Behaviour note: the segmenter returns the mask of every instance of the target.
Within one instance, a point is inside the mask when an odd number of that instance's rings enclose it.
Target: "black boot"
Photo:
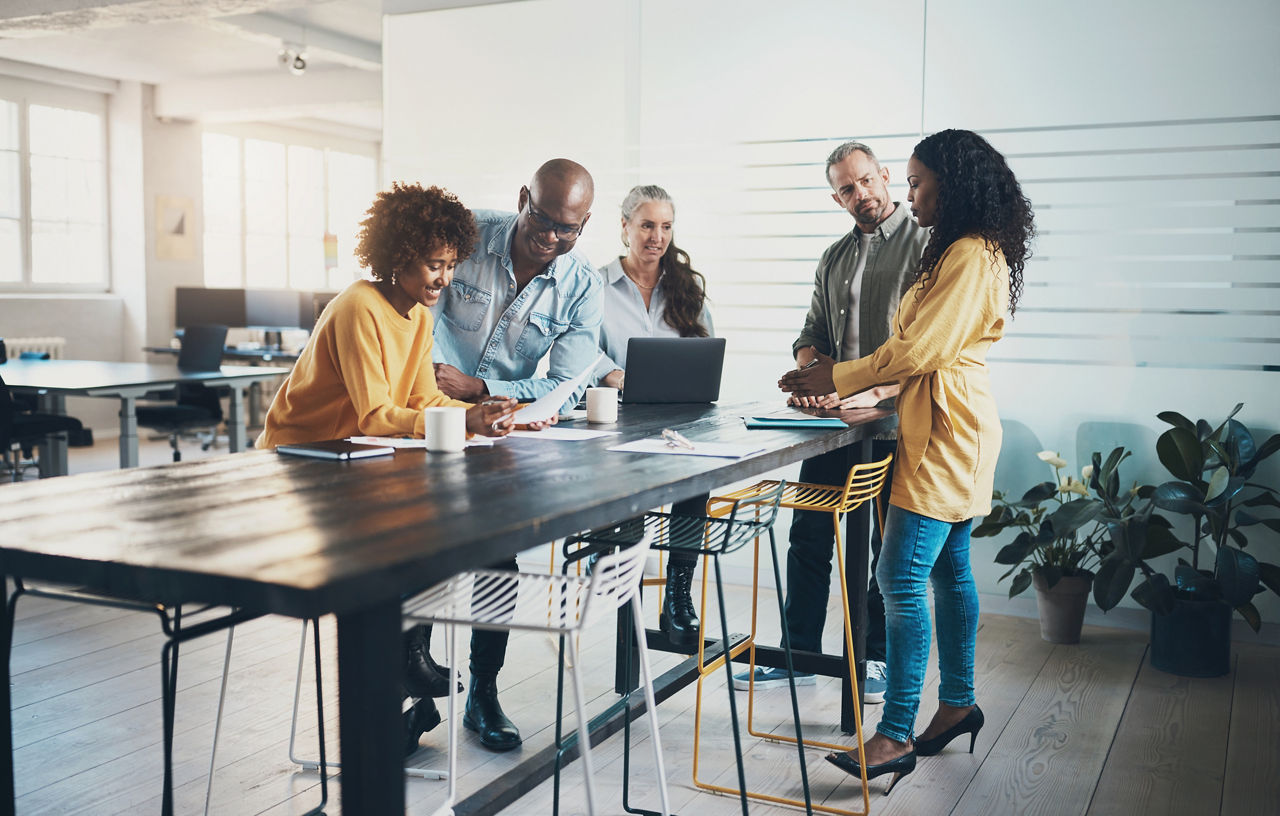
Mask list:
[[[433,700],[429,696],[419,700],[409,709],[403,713],[405,733],[404,754],[407,758],[419,749],[419,738],[426,732],[437,726],[442,720],[440,713]]]
[[[660,628],[667,634],[672,646],[695,652],[699,644],[700,636],[700,624],[691,597],[691,587],[696,563],[679,563],[669,559],[667,567],[667,581],[663,606],[660,615]]]
[[[405,683],[409,694],[415,697],[444,697],[450,693],[448,678],[454,674],[448,669],[436,663],[429,652],[431,628],[429,624],[419,624],[404,632],[404,644],[406,656],[406,674]],[[460,681],[458,691],[463,690]]]
[[[498,700],[496,686],[496,676],[482,676],[473,674],[471,678],[470,690],[467,698],[463,723],[465,728],[478,733],[481,744],[488,749],[501,752],[511,750],[520,746],[522,742],[518,729],[504,714]]]

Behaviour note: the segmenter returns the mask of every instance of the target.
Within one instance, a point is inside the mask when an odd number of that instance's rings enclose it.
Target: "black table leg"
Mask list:
[[[868,585],[871,536],[871,526],[874,522],[874,502],[868,501],[846,516],[844,537],[846,544],[845,568],[849,599],[858,686],[860,690],[865,679],[865,650],[867,623],[867,589]],[[851,735],[857,730],[853,704],[852,686],[846,675],[842,675],[841,731]],[[869,438],[859,442],[861,462],[873,462],[872,443]],[[847,663],[847,649],[842,638],[842,655]],[[862,703],[860,699],[855,702],[861,711]]]
[[[403,816],[405,809],[405,792],[401,750],[403,726],[400,713],[399,680],[402,669],[401,616],[400,603],[398,599],[366,609],[337,616],[339,691],[339,727],[342,765],[341,798],[343,812],[365,816]]]
[[[639,688],[639,666],[640,662],[638,646],[635,641],[633,617],[630,604],[624,604],[616,610],[615,669],[614,692],[623,695]]]
[[[3,601],[0,605],[0,659],[4,662],[0,678],[0,816],[15,816],[15,792],[14,781],[10,683],[10,656],[12,641],[12,610],[9,603],[8,580],[6,575],[0,570],[0,585],[5,589]]]

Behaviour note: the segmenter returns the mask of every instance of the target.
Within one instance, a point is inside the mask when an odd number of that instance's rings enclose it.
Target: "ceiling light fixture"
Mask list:
[[[278,55],[278,61],[281,67],[294,75],[301,75],[306,71],[307,65],[305,46],[284,41]]]

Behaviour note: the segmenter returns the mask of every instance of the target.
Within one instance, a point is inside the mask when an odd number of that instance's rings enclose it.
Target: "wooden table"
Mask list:
[[[60,359],[56,360],[10,360],[0,372],[5,382],[13,392],[30,392],[40,396],[42,410],[65,415],[65,397],[71,396],[118,398],[120,402],[120,430],[119,447],[121,468],[137,467],[138,461],[136,402],[147,393],[170,389],[181,383],[199,383],[211,386],[228,386],[232,392],[226,421],[231,452],[239,452],[247,447],[243,399],[246,386],[288,373],[290,369],[255,366],[224,366],[218,371],[201,372],[183,371],[174,364],[133,363]],[[41,475],[65,475],[67,471],[66,441],[56,440],[46,444],[41,451]]]
[[[405,450],[392,457],[339,462],[285,457],[263,452],[10,485],[0,489],[0,574],[72,583],[114,595],[168,602],[209,602],[298,617],[336,614],[343,812],[368,816],[404,813],[400,710],[396,683],[402,668],[400,598],[462,571],[497,562],[547,540],[619,520],[864,439],[892,425],[893,415],[880,410],[846,412],[847,429],[746,430],[739,416],[777,407],[773,405],[621,405],[618,437],[572,443],[516,437],[457,455]],[[741,441],[764,446],[761,452],[740,460],[610,452],[604,449],[620,441],[657,436],[664,427],[675,428],[692,440]],[[7,655],[0,683],[0,816],[13,813],[12,743]]]

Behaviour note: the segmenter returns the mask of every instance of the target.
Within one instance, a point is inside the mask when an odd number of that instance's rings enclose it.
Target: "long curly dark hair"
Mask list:
[[[1002,154],[980,135],[967,130],[949,129],[933,134],[919,142],[913,150],[915,157],[936,175],[938,187],[935,221],[930,238],[923,252],[914,282],[925,281],[930,277],[944,251],[959,238],[977,235],[1003,254],[1009,268],[1009,312],[1013,315],[1023,290],[1023,270],[1031,252],[1030,244],[1035,232],[1032,206]]]
[[[660,287],[665,299],[664,320],[683,337],[708,337],[708,328],[700,321],[706,297],[704,276],[692,268],[690,256],[672,240],[660,261],[662,272]],[[640,185],[632,188],[621,204],[622,217],[629,222],[639,204],[651,201],[670,203],[674,215],[675,206],[671,196],[658,185]]]
[[[355,254],[362,264],[370,269],[374,278],[380,281],[389,280],[397,273],[403,272],[436,248],[447,247],[454,249],[459,260],[466,259],[473,251],[478,236],[474,216],[454,195],[435,185],[424,189],[420,184],[404,184],[394,182],[391,190],[379,192],[363,221]]]

